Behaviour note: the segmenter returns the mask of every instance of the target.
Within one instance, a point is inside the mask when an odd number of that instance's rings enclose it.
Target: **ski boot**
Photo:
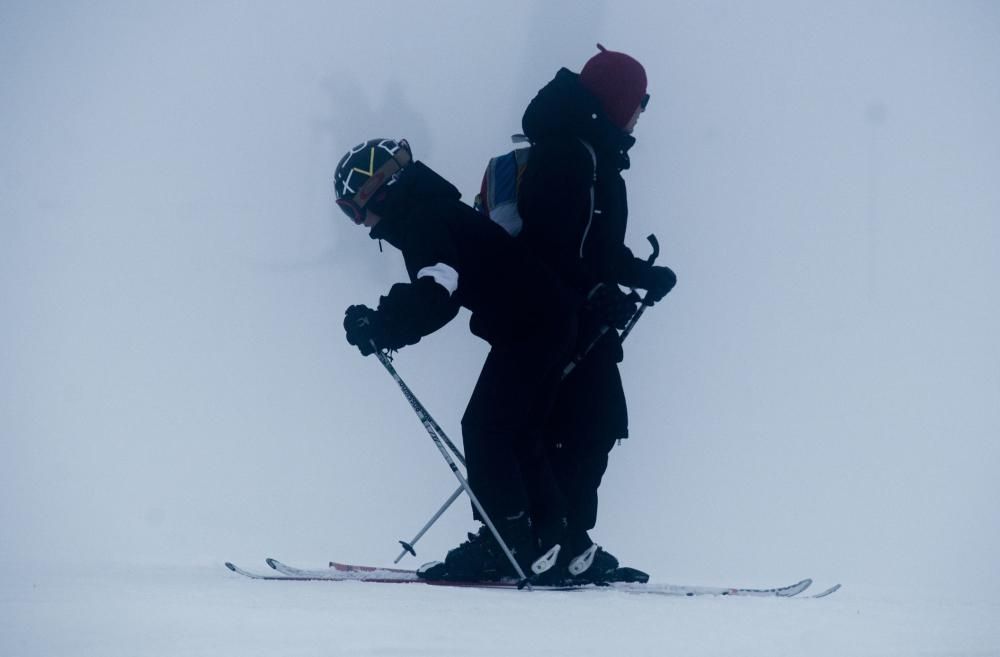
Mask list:
[[[567,522],[565,518],[558,518],[557,520],[538,527],[535,533],[535,551],[534,560],[527,564],[522,564],[522,568],[532,584],[547,586],[560,586],[565,584],[565,569],[557,567],[565,557],[566,552],[562,547],[565,543]]]
[[[592,541],[586,532],[575,534],[571,543],[572,549],[565,565],[566,570],[572,583],[579,584],[608,584],[614,582],[640,582],[645,583],[649,578],[648,574],[636,569],[627,567],[620,567],[619,561],[615,556]]]
[[[468,540],[449,551],[444,561],[424,565],[417,572],[421,578],[457,581],[496,581],[517,576],[516,572],[488,526],[482,525],[477,532],[468,534]],[[523,512],[517,516],[498,523],[497,528],[517,562],[527,574],[533,567],[536,560],[536,552],[529,519]]]

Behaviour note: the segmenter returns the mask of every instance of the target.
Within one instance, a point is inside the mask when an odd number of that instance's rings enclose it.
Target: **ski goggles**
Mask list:
[[[364,223],[366,216],[366,210],[361,206],[355,203],[353,199],[337,199],[336,202],[343,212],[357,225],[361,225]]]
[[[378,189],[394,175],[410,163],[411,157],[408,145],[404,140],[399,143],[403,147],[370,176],[353,197],[347,198],[338,198],[336,202],[343,212],[357,225],[363,224],[366,218],[367,211],[366,206]]]
[[[645,111],[647,106],[650,99],[650,95],[645,93],[640,103],[640,108],[641,106],[642,111]]]

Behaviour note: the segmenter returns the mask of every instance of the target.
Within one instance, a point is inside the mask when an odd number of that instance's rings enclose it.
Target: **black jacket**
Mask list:
[[[414,343],[445,325],[464,307],[472,311],[471,331],[493,344],[517,342],[536,330],[539,321],[554,314],[571,315],[577,311],[580,301],[565,290],[555,277],[526,253],[503,229],[462,202],[458,189],[421,162],[414,162],[404,171],[375,209],[382,218],[370,231],[371,238],[385,240],[402,251],[410,282],[394,284],[378,305],[378,319],[386,334],[386,343],[401,346]]]
[[[607,118],[595,97],[582,87],[576,74],[564,68],[532,100],[523,116],[522,127],[533,146],[518,190],[518,209],[524,223],[520,237],[531,251],[555,270],[569,285],[585,293],[598,282],[618,283],[632,287],[643,287],[644,273],[650,269],[644,261],[634,256],[624,243],[628,212],[625,184],[620,172],[629,167],[628,151],[636,141]],[[592,155],[583,141],[593,149]]]

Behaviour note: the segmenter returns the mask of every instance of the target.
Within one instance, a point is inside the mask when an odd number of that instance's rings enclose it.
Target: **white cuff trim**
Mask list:
[[[425,267],[418,271],[417,278],[430,277],[437,283],[446,289],[451,296],[458,287],[458,272],[447,264],[440,262],[432,266]]]

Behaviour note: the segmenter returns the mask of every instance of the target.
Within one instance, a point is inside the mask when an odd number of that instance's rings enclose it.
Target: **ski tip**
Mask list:
[[[265,561],[270,568],[277,570],[277,563],[278,563],[275,559],[271,558],[266,558]]]
[[[225,564],[224,564],[229,570],[233,572],[237,572],[237,569],[235,565],[230,562],[225,562]]]
[[[834,593],[840,589],[842,585],[839,583],[821,592],[816,594],[811,597],[816,598],[822,598],[830,595]]]
[[[790,586],[783,590],[779,590],[776,594],[780,597],[793,597],[804,591],[812,585],[813,580],[809,578],[806,578],[795,584]]]

